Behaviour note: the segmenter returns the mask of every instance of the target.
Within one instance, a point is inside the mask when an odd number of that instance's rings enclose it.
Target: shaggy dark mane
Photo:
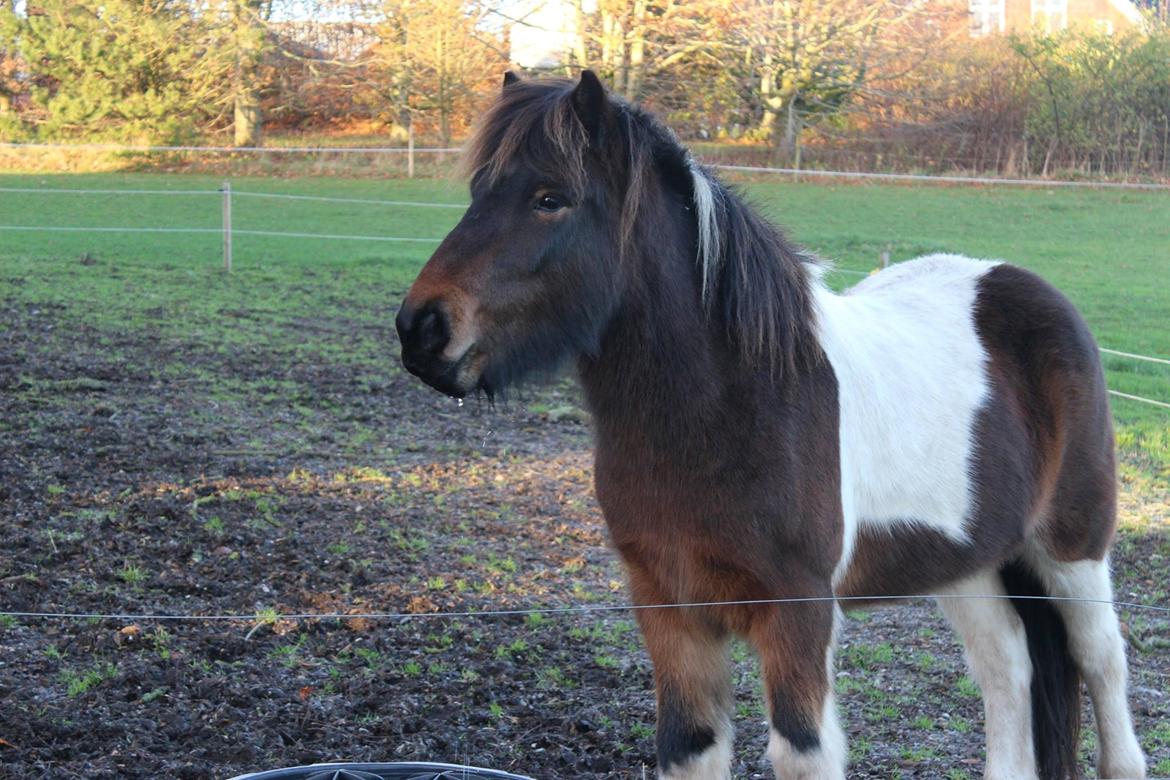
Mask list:
[[[647,257],[659,250],[653,232],[662,227],[639,225],[639,206],[652,196],[651,188],[668,188],[690,205],[694,229],[693,252],[701,304],[710,317],[722,324],[746,361],[763,364],[776,375],[790,372],[816,358],[809,266],[812,258],[787,241],[782,232],[762,217],[710,171],[696,163],[671,130],[651,114],[610,95],[613,120],[602,144],[603,173],[622,198],[621,248],[623,256]],[[566,183],[580,196],[589,191],[590,175],[590,137],[571,104],[576,81],[550,78],[522,80],[509,85],[481,119],[463,157],[463,172],[494,182],[517,161]]]
[[[711,191],[709,207],[696,197],[696,218],[701,228],[704,219],[710,220],[714,246],[709,254],[705,254],[700,240],[698,256],[704,291],[704,302],[710,315],[724,324],[745,360],[762,363],[777,376],[788,374],[815,361],[820,352],[813,332],[815,319],[812,301],[812,257],[789,242],[781,231],[745,202],[735,190],[725,185],[707,170],[696,166],[694,192],[701,192],[705,182]]]

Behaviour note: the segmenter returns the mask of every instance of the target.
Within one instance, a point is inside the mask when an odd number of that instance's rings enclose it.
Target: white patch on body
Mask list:
[[[956,542],[969,542],[966,524],[974,508],[971,473],[975,445],[973,431],[978,413],[988,397],[987,356],[976,331],[974,313],[979,280],[997,263],[952,255],[931,255],[896,265],[868,278],[844,294],[835,294],[821,283],[813,282],[817,337],[837,376],[840,414],[841,484],[844,521],[844,549],[834,577],[839,580],[847,569],[859,525],[893,528],[900,524],[914,524],[940,532]]]
[[[956,583],[944,593],[972,598],[939,598],[938,603],[961,638],[973,679],[979,684],[984,701],[987,759],[984,780],[1036,780],[1037,772],[1032,733],[1031,692],[1032,666],[1023,622],[1010,602],[1004,598],[1006,592],[998,572],[990,571]]]
[[[1052,602],[1063,618],[1068,635],[1070,651],[1085,680],[1093,706],[1099,739],[1098,775],[1102,778],[1142,778],[1146,777],[1145,760],[1135,732],[1127,700],[1127,671],[1125,648],[1116,613],[1111,603],[1113,594],[1107,561],[1086,560],[1074,562],[1055,561],[1033,544],[1027,552],[1027,560],[1049,594],[1060,599],[1086,599],[1082,601],[1059,600]]]

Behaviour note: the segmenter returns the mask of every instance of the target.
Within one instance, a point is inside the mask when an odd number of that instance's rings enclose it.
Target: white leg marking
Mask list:
[[[733,730],[729,719],[724,718],[722,723],[716,727],[716,736],[715,743],[699,754],[687,760],[684,764],[672,766],[668,771],[659,773],[660,780],[730,780],[733,737]]]
[[[1071,563],[1057,563],[1034,549],[1028,559],[1051,595],[1066,598],[1080,598],[1093,600],[1089,602],[1056,601],[1055,605],[1063,616],[1069,636],[1070,650],[1085,680],[1093,704],[1099,739],[1098,773],[1100,778],[1146,778],[1145,760],[1136,736],[1127,701],[1127,670],[1124,644],[1116,614],[1110,603],[1113,594],[1107,562],[1090,560]]]
[[[843,613],[838,605],[833,611],[833,626],[831,639],[825,655],[825,672],[830,688],[822,707],[818,734],[819,748],[808,751],[799,751],[774,728],[770,729],[767,754],[778,780],[844,780],[847,763],[847,742],[839,721],[832,685],[835,669],[834,656]]]
[[[944,598],[937,601],[961,638],[972,675],[981,688],[984,702],[987,757],[985,776],[988,780],[1035,780],[1037,773],[1032,733],[1032,719],[1030,690],[1032,670],[1023,623],[1010,602],[996,598]],[[952,585],[948,592],[978,596],[1000,596],[1007,595],[997,572],[987,572]]]
[[[834,698],[831,694],[826,700],[819,732],[819,748],[809,751],[798,751],[774,729],[770,730],[767,754],[778,780],[844,780],[847,757],[845,736],[838,719]]]

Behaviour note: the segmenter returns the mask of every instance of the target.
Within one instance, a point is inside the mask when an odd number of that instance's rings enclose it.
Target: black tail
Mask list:
[[[1040,780],[1078,780],[1081,776],[1077,760],[1080,725],[1080,674],[1069,650],[1067,633],[1063,619],[1052,602],[1035,598],[1013,599],[1012,603],[1024,624],[1033,672],[1031,689],[1033,736]],[[1042,597],[1049,595],[1033,573],[1020,562],[1010,562],[999,571],[1007,593],[1014,596]]]

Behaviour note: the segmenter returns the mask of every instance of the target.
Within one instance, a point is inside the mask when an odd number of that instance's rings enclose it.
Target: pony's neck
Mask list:
[[[673,196],[649,206],[658,229],[637,242],[637,250],[624,260],[637,269],[620,307],[604,333],[599,354],[581,358],[578,370],[594,417],[599,445],[639,453],[640,457],[668,457],[684,463],[710,449],[714,439],[727,434],[729,400],[775,395],[758,384],[770,381],[767,370],[745,363],[721,319],[705,312],[701,299],[702,278],[696,262],[696,228],[682,201]],[[737,413],[752,413],[738,405]]]
[[[661,173],[643,178],[629,252],[623,262],[627,283],[620,307],[604,333],[600,354],[581,360],[581,377],[597,422],[599,444],[625,441],[631,431],[661,440],[650,443],[665,450],[702,450],[722,437],[722,445],[742,434],[742,420],[753,418],[763,405],[783,404],[816,364],[820,352],[813,329],[813,280],[804,257],[780,232],[713,178],[683,161],[695,187],[688,193],[678,186],[678,170],[669,182]]]
[[[718,427],[719,399],[724,393],[724,387],[731,379],[718,357],[713,335],[693,302],[679,299],[668,300],[656,296],[622,308],[612,321],[597,356],[581,358],[578,371],[594,418],[598,444],[630,452],[659,451],[680,452],[702,444]],[[669,289],[670,283],[665,281],[661,290]]]

